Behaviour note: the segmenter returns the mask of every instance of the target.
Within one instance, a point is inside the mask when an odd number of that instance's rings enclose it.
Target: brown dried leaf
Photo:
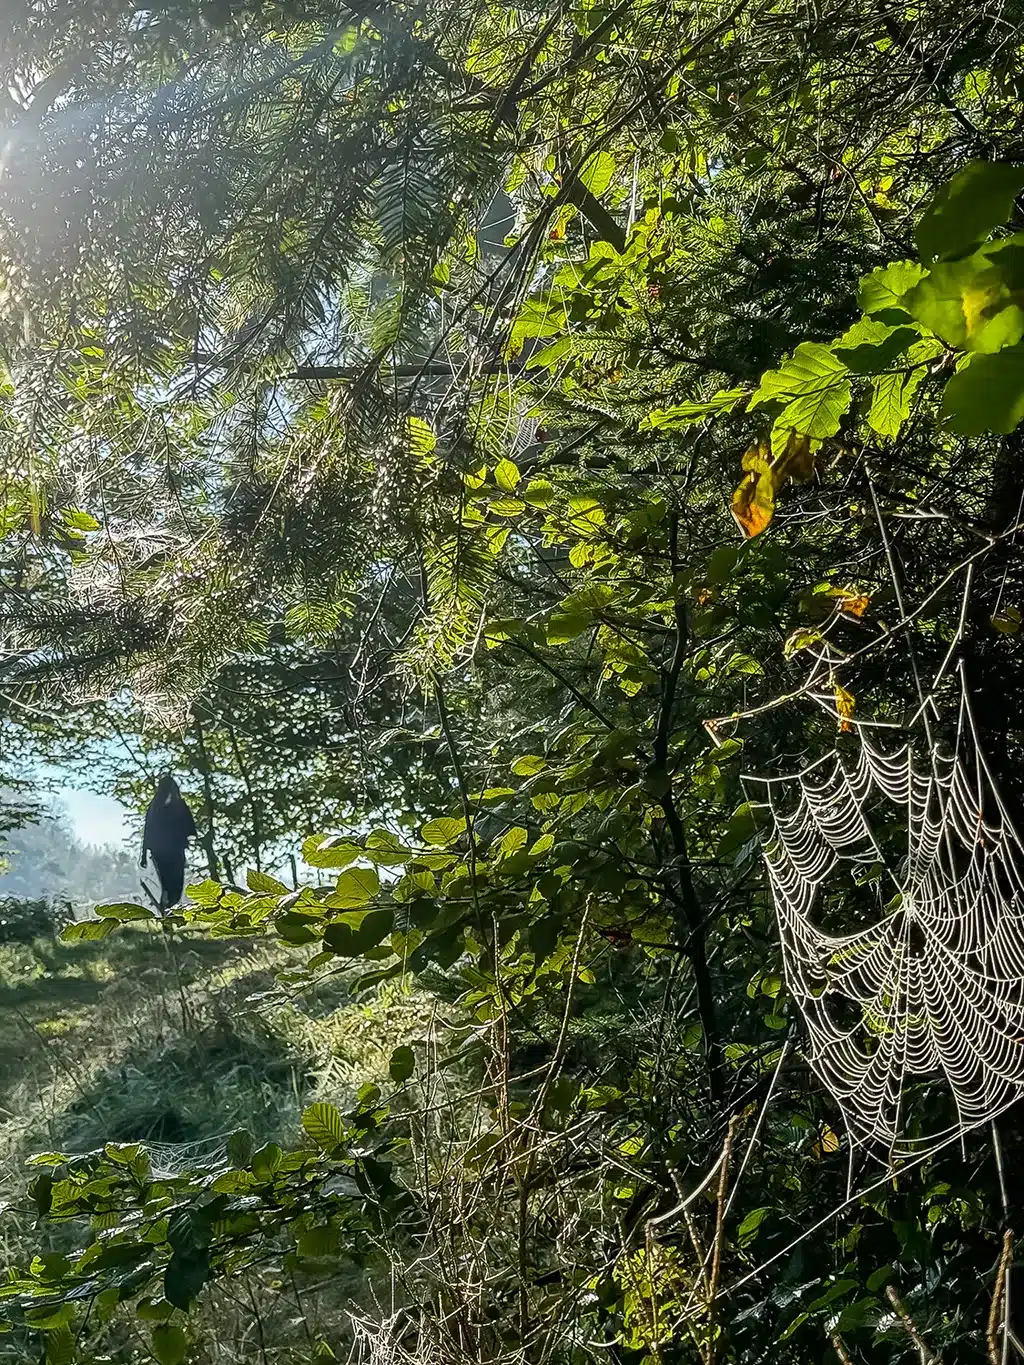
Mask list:
[[[869,594],[844,594],[839,603],[841,611],[861,618],[872,600]]]

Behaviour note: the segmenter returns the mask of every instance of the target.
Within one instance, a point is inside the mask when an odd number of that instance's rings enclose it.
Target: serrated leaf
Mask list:
[[[48,1333],[46,1344],[46,1365],[72,1365],[75,1354],[75,1339],[69,1327],[63,1326]]]
[[[96,941],[103,939],[116,930],[119,921],[112,919],[79,921],[66,927],[62,932],[60,937],[63,942]]]
[[[877,269],[861,280],[859,290],[859,305],[865,313],[870,315],[901,308],[900,300],[905,293],[916,285],[927,271],[924,265],[915,261],[898,261]]]
[[[1018,343],[1024,335],[1024,238],[1024,234],[991,245],[961,260],[938,263],[901,301],[902,306],[916,319],[951,346],[981,353],[993,353]]]
[[[916,342],[920,340],[920,333],[916,328],[908,326],[894,327],[870,317],[865,317],[847,331],[836,346],[836,355],[851,372],[863,375],[876,374],[885,371]]]
[[[330,1153],[345,1140],[346,1132],[344,1121],[340,1112],[332,1103],[320,1102],[307,1107],[302,1113],[302,1126],[311,1139],[326,1153]]]
[[[226,1148],[228,1157],[233,1167],[237,1169],[244,1169],[248,1168],[253,1152],[253,1137],[246,1129],[239,1129],[232,1133],[227,1140]]]
[[[849,408],[852,398],[848,370],[829,347],[816,343],[806,342],[800,344],[779,369],[767,372],[748,404],[748,410],[769,401],[785,404],[776,425],[818,439],[833,436],[838,430],[842,417]]]
[[[669,430],[682,428],[732,410],[744,399],[749,398],[750,390],[737,388],[718,392],[711,399],[690,401],[663,408],[653,410],[639,422],[639,430]]]
[[[871,403],[868,415],[868,425],[880,436],[890,439],[896,436],[910,415],[914,396],[920,384],[927,375],[927,369],[921,366],[908,373],[895,372],[878,376],[873,382]]]

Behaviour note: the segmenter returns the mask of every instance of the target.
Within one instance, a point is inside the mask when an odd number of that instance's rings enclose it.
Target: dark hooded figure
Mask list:
[[[151,854],[161,887],[160,909],[167,909],[177,904],[183,892],[185,869],[185,852],[188,839],[197,833],[192,813],[182,797],[176,782],[170,774],[164,774],[160,779],[155,793],[146,813],[140,866],[145,867],[147,862],[147,851]]]

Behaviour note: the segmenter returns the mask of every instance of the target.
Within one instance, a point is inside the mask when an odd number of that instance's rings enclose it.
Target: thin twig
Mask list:
[[[1000,1350],[998,1339],[1000,1312],[1007,1285],[1007,1273],[1013,1250],[1013,1232],[1008,1227],[1004,1232],[1002,1252],[998,1264],[986,1335],[990,1365],[1000,1365],[1008,1344],[1008,1336],[1004,1331],[1004,1348]]]

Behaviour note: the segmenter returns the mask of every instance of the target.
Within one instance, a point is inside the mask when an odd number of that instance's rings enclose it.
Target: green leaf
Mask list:
[[[134,903],[112,903],[95,905],[95,914],[102,919],[111,919],[120,922],[151,920],[156,918],[154,910]]]
[[[186,1311],[199,1293],[210,1276],[208,1255],[204,1252],[194,1257],[185,1257],[175,1254],[168,1263],[164,1275],[164,1296],[174,1307]]]
[[[464,818],[447,817],[432,820],[423,825],[421,832],[422,839],[429,845],[439,847],[448,847],[456,843],[466,829],[466,822]]]
[[[544,770],[547,766],[547,760],[537,755],[524,755],[515,759],[510,766],[510,770],[516,775],[527,777],[533,776]]]
[[[915,234],[916,243],[923,260],[929,263],[941,257],[953,257],[961,255],[980,242],[1010,217],[1016,197],[1024,186],[1024,166],[990,162],[973,162],[964,167],[933,199],[919,220]]]
[[[772,1210],[768,1207],[759,1207],[748,1213],[741,1223],[737,1231],[738,1244],[742,1247],[746,1247],[753,1242],[764,1219]]]
[[[578,175],[578,182],[597,197],[605,192],[611,184],[614,177],[616,166],[614,158],[609,152],[601,151],[589,156]]]
[[[521,474],[515,463],[506,458],[501,458],[493,471],[496,484],[504,491],[511,494],[515,493],[521,480]]]
[[[311,1105],[302,1113],[302,1126],[313,1141],[326,1153],[331,1153],[345,1140],[346,1130],[341,1113],[333,1104],[322,1102]]]
[[[639,421],[639,430],[652,430],[681,428],[732,410],[742,400],[749,396],[749,390],[737,388],[720,392],[707,400],[689,401],[666,408],[655,409]]]
[[[725,545],[716,548],[709,557],[706,573],[706,580],[708,585],[714,587],[720,586],[729,581],[740,557],[743,546]]]
[[[70,1303],[65,1302],[55,1306],[52,1303],[46,1307],[28,1308],[25,1315],[27,1324],[35,1330],[54,1331],[69,1326],[73,1319],[73,1309]]]
[[[141,1320],[154,1321],[165,1321],[170,1318],[174,1310],[172,1305],[164,1298],[154,1299],[149,1296],[144,1296],[136,1305],[136,1314]]]
[[[251,1166],[254,1175],[261,1181],[269,1181],[280,1167],[283,1157],[282,1150],[276,1143],[270,1142],[257,1149],[252,1155]]]
[[[350,840],[334,835],[315,835],[304,840],[301,851],[303,860],[311,866],[321,868],[346,868],[361,855],[362,849]]]
[[[1013,635],[1019,633],[1023,619],[1020,609],[1013,605],[1006,605],[1001,611],[990,616],[990,623],[995,630],[1002,634]]]
[[[498,846],[503,856],[510,856],[526,847],[529,838],[527,829],[517,825],[504,833],[498,842]]]
[[[554,498],[554,487],[548,480],[536,479],[531,481],[520,495],[529,504],[539,507],[547,507]]]
[[[874,318],[866,317],[849,329],[836,345],[836,355],[853,373],[865,375],[878,373],[886,370],[920,338],[920,333],[916,328],[904,326],[892,327]]]
[[[380,880],[375,868],[353,868],[339,875],[335,886],[324,904],[332,909],[358,909],[370,902],[380,892]]]
[[[880,1310],[877,1301],[873,1298],[863,1298],[841,1310],[833,1330],[840,1333],[852,1331],[874,1325],[880,1316]]]
[[[893,1267],[887,1263],[874,1271],[867,1277],[866,1286],[871,1293],[875,1293],[893,1276]]]
[[[94,531],[100,529],[100,522],[92,515],[79,509],[65,508],[62,512],[62,521],[70,528],[85,532]]]
[[[160,1365],[181,1365],[187,1354],[187,1338],[182,1328],[174,1322],[164,1322],[157,1325],[153,1330],[151,1342],[153,1353]]]
[[[1024,418],[1024,345],[1018,345],[993,354],[977,355],[948,381],[943,398],[942,413],[949,421],[953,431],[961,435],[972,436],[992,432],[1009,435]]]
[[[548,619],[546,636],[547,644],[553,646],[568,643],[575,639],[594,623],[592,613],[583,611],[571,613],[556,611],[552,612]]]
[[[860,281],[859,302],[862,309],[866,314],[875,314],[901,308],[900,300],[905,293],[916,285],[926,273],[926,268],[917,261],[899,261],[877,269]]]
[[[902,300],[902,305],[910,314],[951,346],[984,353],[992,353],[1017,343],[1024,335],[1024,239],[1023,235],[993,244],[959,261],[938,263]]]
[[[246,873],[246,883],[248,888],[255,892],[274,895],[285,895],[289,893],[289,888],[282,882],[275,878],[255,869],[249,869]]]
[[[324,930],[323,939],[325,946],[339,956],[354,957],[361,956],[380,945],[391,933],[394,925],[394,912],[389,907],[365,913],[357,928],[344,922],[331,922]]]
[[[246,1129],[238,1129],[229,1136],[226,1146],[227,1154],[232,1165],[237,1169],[244,1169],[248,1168],[253,1152],[253,1137]]]
[[[389,1072],[391,1079],[397,1083],[402,1083],[409,1079],[413,1074],[415,1066],[415,1057],[413,1049],[408,1046],[398,1046],[392,1052],[389,1064]]]
[[[75,1354],[75,1339],[68,1325],[49,1332],[46,1343],[46,1365],[72,1365]]]
[[[62,942],[98,941],[103,939],[116,930],[118,922],[115,918],[108,919],[80,921],[67,926],[60,935]]]
[[[919,367],[908,374],[897,372],[881,375],[874,380],[871,406],[868,415],[868,424],[876,433],[885,438],[894,438],[910,415],[913,397],[920,384],[927,374],[926,367]]]
[[[757,835],[757,827],[752,807],[749,802],[744,802],[736,809],[720,839],[717,851],[717,858],[730,857]]]
[[[830,348],[817,343],[804,342],[777,370],[767,372],[749,402],[748,409],[767,402],[781,402],[784,406],[776,421],[776,426],[815,438],[831,437],[838,431],[841,419],[852,401],[848,370]]]

